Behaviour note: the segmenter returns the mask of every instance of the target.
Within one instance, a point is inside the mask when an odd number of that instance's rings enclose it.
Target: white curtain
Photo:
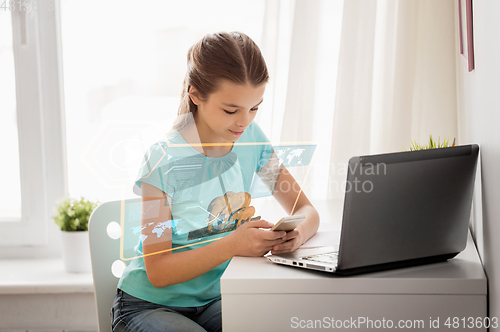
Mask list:
[[[410,146],[410,138],[424,144],[432,133],[433,138],[456,137],[457,129],[455,78],[455,35],[454,18],[455,12],[453,0],[297,0],[293,1],[270,1],[267,7],[263,33],[272,36],[280,36],[280,32],[289,28],[289,37],[274,43],[263,41],[263,49],[272,74],[287,73],[286,87],[270,84],[272,94],[274,121],[265,121],[274,141],[297,142],[314,141],[317,145],[314,161],[303,189],[310,198],[342,198],[345,185],[345,169],[350,156],[400,151]],[[279,57],[280,46],[290,51],[280,53],[289,55]],[[291,24],[279,24],[284,20],[291,20]],[[276,114],[283,115],[280,123]]]
[[[333,111],[342,18],[343,0],[321,0],[305,1],[276,0],[266,2],[266,12],[261,47],[270,71],[271,80],[266,92],[266,109],[259,113],[257,120],[265,132],[269,134],[273,143],[293,143],[302,144],[310,142],[317,144],[314,158],[311,169],[291,170],[309,197],[316,198],[324,198],[328,188],[325,179],[329,171],[329,161],[331,148],[332,132],[330,125],[324,126],[333,121]]]

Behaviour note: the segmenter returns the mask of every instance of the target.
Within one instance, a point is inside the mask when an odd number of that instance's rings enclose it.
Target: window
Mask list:
[[[296,12],[296,1],[239,0],[236,7],[233,0],[194,0],[189,2],[154,0],[140,3],[127,0],[90,0],[85,2],[46,0],[55,6],[28,10],[0,8],[0,110],[0,139],[8,144],[2,145],[2,155],[7,157],[1,167],[8,187],[0,196],[0,246],[27,246],[49,244],[56,202],[67,194],[106,201],[133,197],[132,184],[146,147],[163,136],[176,115],[186,68],[185,58],[188,48],[208,32],[240,30],[247,34],[261,47],[272,75],[256,120],[275,143],[281,141],[284,110],[301,96],[302,79],[291,82],[289,73],[302,67],[301,45],[310,35],[296,27],[297,20],[308,23],[303,9],[309,2],[303,2]],[[313,6],[325,22],[331,22],[330,14],[342,3],[323,0],[320,6]],[[326,75],[324,63],[333,63],[326,55],[332,52],[317,48],[323,62],[309,59],[330,82],[332,75]],[[9,255],[10,248],[4,248],[2,255]],[[318,85],[328,91],[335,91],[323,84]],[[330,25],[321,31],[329,31]]]
[[[73,196],[84,196],[101,202],[135,197],[132,191],[132,185],[147,147],[165,134],[177,113],[182,85],[186,70],[186,55],[189,47],[207,33],[222,31],[241,31],[247,34],[259,44],[261,39],[265,9],[265,0],[238,1],[237,7],[232,0],[213,0],[175,1],[153,0],[143,2],[116,0],[88,0],[83,6],[81,2],[69,1],[61,2],[61,21],[65,90],[69,192]]]
[[[14,58],[12,44],[12,25],[10,12],[6,11],[0,11],[0,71],[2,74],[0,77],[0,99],[2,102],[2,111],[0,114],[0,141],[2,145],[1,153],[3,157],[3,161],[1,166],[3,177],[4,190],[0,191],[0,222],[12,222],[21,220],[21,188],[20,181],[19,152],[15,85]]]
[[[1,8],[2,22],[2,43],[1,54],[6,60],[7,69],[2,72],[1,80],[7,87],[2,93],[7,97],[0,100],[2,110],[8,110],[1,115],[7,120],[2,126],[8,126],[8,131],[1,135],[9,135],[4,154],[9,157],[2,167],[4,178],[8,178],[9,188],[4,188],[6,199],[13,203],[6,212],[4,201],[1,207],[4,214],[8,213],[12,217],[0,223],[0,246],[23,246],[46,245],[49,239],[48,232],[55,201],[65,194],[65,175],[62,133],[63,128],[60,124],[62,117],[62,94],[60,90],[60,76],[57,28],[58,16],[57,8],[18,8],[19,2],[13,5]],[[11,169],[17,166],[18,173]],[[10,252],[8,248],[1,254]]]

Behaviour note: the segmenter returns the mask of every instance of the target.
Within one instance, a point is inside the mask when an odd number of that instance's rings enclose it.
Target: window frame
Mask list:
[[[0,223],[0,246],[5,247],[48,246],[50,237],[50,226],[55,209],[55,203],[67,194],[67,178],[65,133],[60,24],[60,1],[56,0],[54,10],[36,10],[20,11],[17,7],[11,12],[12,20],[13,46],[15,73],[17,119],[18,131],[21,186],[21,205],[22,213],[21,220],[5,220]]]

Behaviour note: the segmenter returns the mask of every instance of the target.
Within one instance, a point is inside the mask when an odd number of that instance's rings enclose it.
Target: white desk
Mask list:
[[[435,327],[439,317],[439,329],[447,329],[446,320],[455,316],[460,327],[448,329],[455,331],[487,331],[483,328],[459,328],[468,323],[468,317],[481,318],[486,317],[487,307],[487,280],[470,235],[467,248],[455,258],[445,262],[346,277],[340,277],[326,273],[278,265],[268,262],[266,258],[234,257],[221,279],[223,327],[224,332],[241,331],[295,331],[316,324],[316,328],[332,328],[328,324],[343,324],[356,323],[354,330],[382,330],[392,322],[394,328],[403,320],[403,325],[420,325],[422,331],[430,329],[431,319]],[[360,324],[364,317],[366,323]]]

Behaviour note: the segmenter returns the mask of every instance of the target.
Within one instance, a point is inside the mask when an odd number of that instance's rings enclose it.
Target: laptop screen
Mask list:
[[[349,161],[338,266],[338,270],[349,269],[458,253],[464,249],[466,245],[479,147],[475,144],[455,147],[355,157]]]

